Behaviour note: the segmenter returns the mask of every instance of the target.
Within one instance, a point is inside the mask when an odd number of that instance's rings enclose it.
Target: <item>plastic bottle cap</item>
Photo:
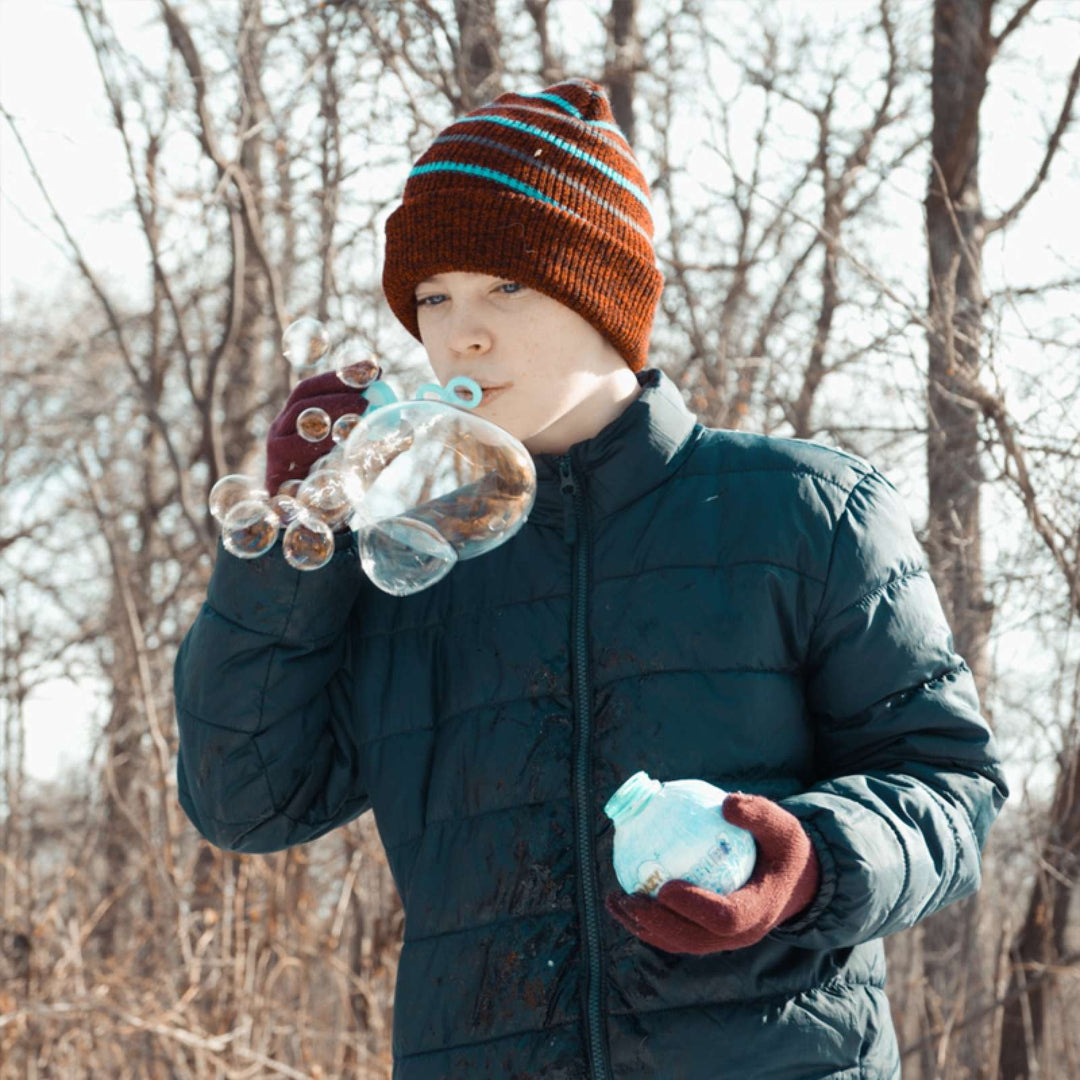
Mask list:
[[[638,771],[627,779],[610,798],[603,810],[615,824],[641,807],[654,795],[662,791],[662,783],[649,777],[645,771]]]

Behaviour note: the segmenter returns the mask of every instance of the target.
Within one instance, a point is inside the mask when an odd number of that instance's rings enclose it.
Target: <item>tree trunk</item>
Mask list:
[[[1037,1062],[1042,1050],[1044,1021],[1049,980],[1043,977],[1047,968],[1062,960],[1067,951],[1065,938],[1070,905],[1075,884],[1080,878],[1080,750],[1073,748],[1063,762],[1055,787],[1048,834],[1040,850],[1040,858],[1025,919],[1011,950],[1013,963],[1003,1020],[999,1073],[1000,1080],[1023,1080],[1037,1073],[1029,1070],[1029,1062]]]
[[[133,858],[139,858],[140,844],[128,815],[133,805],[133,784],[140,771],[138,708],[134,703],[132,684],[135,677],[130,645],[124,631],[125,617],[119,597],[114,596],[110,621],[110,637],[119,656],[111,671],[111,710],[105,733],[107,760],[105,764],[107,794],[101,838],[104,856],[104,890],[121,889]],[[120,939],[124,929],[132,924],[128,896],[120,895],[103,913],[92,935],[98,955],[106,963],[126,954],[131,943]]]
[[[339,102],[339,89],[335,72],[337,53],[336,43],[331,41],[329,20],[325,20],[320,32],[320,47],[326,58],[323,68],[323,80],[320,87],[320,118],[322,122],[319,165],[322,196],[319,207],[319,242],[320,285],[315,317],[324,323],[330,319],[330,302],[334,289],[334,263],[336,252],[334,235],[338,217],[341,180],[341,156]]]
[[[561,60],[552,45],[548,17],[549,0],[525,0],[524,5],[527,12],[533,21],[536,33],[539,64],[539,74],[545,85],[550,85],[564,78]]]
[[[979,522],[980,483],[978,412],[956,400],[958,370],[974,377],[978,371],[984,301],[980,278],[984,225],[978,182],[979,118],[992,51],[990,35],[991,0],[936,0],[933,21],[932,100],[932,160],[925,203],[929,252],[929,356],[927,473],[929,486],[928,555],[931,573],[953,632],[955,648],[971,668],[982,700],[986,699],[986,646],[993,612],[984,591]],[[979,901],[975,895],[930,917],[922,924],[927,1022],[931,1031],[947,1028],[988,985],[974,941]],[[942,1040],[933,1039],[922,1056],[923,1080],[936,1076]],[[960,1054],[960,1060],[977,1061],[976,1028],[964,1030],[969,1044]]]
[[[615,119],[631,146],[635,146],[635,124],[634,105],[636,73],[641,62],[642,48],[637,21],[637,0],[612,0],[610,16],[605,79],[609,92],[612,111]]]
[[[248,219],[243,216],[243,246],[242,311],[234,356],[227,358],[229,372],[223,392],[225,411],[225,460],[230,471],[245,472],[245,460],[252,448],[250,418],[260,386],[269,380],[264,377],[271,367],[266,349],[268,297],[266,272],[257,255],[257,244]],[[266,101],[261,88],[261,76],[264,63],[265,37],[261,13],[261,0],[245,0],[241,10],[241,22],[237,51],[240,62],[242,101],[239,129],[245,135],[239,155],[240,168],[250,189],[258,220],[263,220],[265,197],[262,173],[262,159],[265,140],[260,132],[248,133],[267,117]]]
[[[503,69],[498,19],[495,0],[455,0],[454,6],[459,32],[459,45],[457,59],[457,78],[460,96],[460,110],[466,113],[501,94]]]

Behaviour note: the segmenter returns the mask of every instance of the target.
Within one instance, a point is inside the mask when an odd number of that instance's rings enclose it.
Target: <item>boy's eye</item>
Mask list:
[[[414,297],[414,303],[416,307],[434,307],[447,298],[444,294],[430,294],[423,297]],[[505,295],[514,295],[526,288],[522,283],[510,281],[501,283],[495,287],[496,291],[501,292]]]

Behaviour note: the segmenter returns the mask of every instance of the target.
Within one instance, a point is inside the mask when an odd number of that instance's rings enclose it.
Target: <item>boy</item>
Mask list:
[[[487,390],[478,413],[513,432],[534,455],[539,492],[527,525],[510,541],[412,597],[382,595],[360,574],[350,533],[322,571],[294,572],[276,550],[250,563],[219,554],[205,604],[176,658],[180,802],[202,835],[228,850],[263,853],[310,840],[372,808],[406,913],[394,1019],[394,1077],[739,1078],[898,1077],[899,1057],[885,994],[882,939],[979,887],[981,846],[1007,792],[967,665],[955,652],[922,551],[895,488],[867,461],[812,443],[701,427],[664,373],[644,365],[659,291],[647,186],[598,85],[572,79],[537,94],[506,94],[447,127],[414,167],[388,226],[383,288],[395,315],[422,341],[438,380],[469,374]],[[751,882],[727,898],[672,881],[655,898],[623,895],[613,875],[611,824],[601,810],[615,788],[639,768],[660,779],[701,778],[732,792],[724,813],[756,835],[759,859]],[[336,416],[359,406],[330,374],[301,382],[270,433],[267,483],[302,474],[319,452],[291,434],[296,412],[318,402]]]

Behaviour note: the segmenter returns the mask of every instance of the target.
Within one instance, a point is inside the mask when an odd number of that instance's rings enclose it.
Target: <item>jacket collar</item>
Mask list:
[[[617,417],[593,437],[570,446],[568,453],[576,482],[581,485],[595,520],[620,510],[665,481],[681,462],[694,440],[690,438],[697,421],[684,402],[678,388],[666,374],[654,367],[635,373],[643,392]],[[560,489],[560,462],[566,455],[541,453],[532,455],[537,473],[537,495],[529,520],[537,523],[554,524],[563,522],[565,496]]]

